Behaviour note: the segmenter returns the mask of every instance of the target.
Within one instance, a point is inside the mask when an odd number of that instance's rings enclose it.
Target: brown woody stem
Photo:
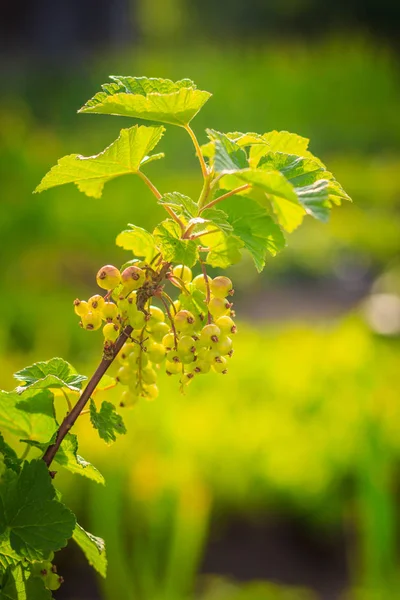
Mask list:
[[[75,423],[101,379],[113,362],[119,352],[133,331],[132,327],[128,325],[124,329],[116,341],[111,358],[103,358],[100,363],[95,372],[87,384],[79,399],[70,412],[66,415],[57,432],[55,442],[48,447],[43,457],[44,461],[49,468],[63,440]]]

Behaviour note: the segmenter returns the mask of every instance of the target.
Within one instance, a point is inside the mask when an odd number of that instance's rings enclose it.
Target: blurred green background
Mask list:
[[[202,143],[205,139],[204,128],[262,132],[284,128],[311,138],[311,150],[323,159],[355,202],[334,211],[328,226],[309,219],[289,238],[289,247],[258,276],[247,257],[231,271],[240,331],[230,374],[196,379],[185,397],[178,394],[175,381],[162,377],[160,398],[124,414],[129,433],[109,449],[96,438],[84,416],[80,418],[81,453],[106,475],[106,488],[59,473],[59,485],[86,528],[106,538],[110,570],[106,581],[98,581],[73,546],[59,554],[59,570],[67,579],[56,598],[67,600],[389,600],[400,598],[399,558],[400,356],[400,84],[395,22],[400,8],[393,3],[292,1],[196,3],[184,0],[16,2],[6,8],[1,25],[0,162],[1,187],[0,248],[0,387],[13,388],[12,372],[34,361],[60,355],[88,375],[98,361],[101,334],[82,332],[71,307],[74,297],[86,298],[96,292],[94,275],[102,264],[124,262],[128,256],[113,243],[128,221],[151,229],[163,215],[142,182],[130,176],[109,183],[100,201],[84,197],[72,185],[33,196],[31,191],[59,157],[69,153],[96,154],[113,140],[128,119],[75,114],[111,73],[191,79],[214,95],[192,125]],[[148,174],[161,190],[198,194],[201,175],[189,140],[182,131],[169,128],[161,143],[166,159],[149,167]]]

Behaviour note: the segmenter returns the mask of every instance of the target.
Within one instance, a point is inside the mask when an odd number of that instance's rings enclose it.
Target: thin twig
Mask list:
[[[70,430],[79,416],[103,376],[113,362],[119,352],[133,331],[132,327],[128,325],[124,329],[115,343],[111,358],[103,358],[100,363],[95,372],[89,381],[76,404],[63,420],[57,432],[55,442],[48,447],[43,457],[44,461],[49,468],[63,440]]]
[[[244,184],[244,185],[234,189],[216,198],[204,206],[202,208],[200,212],[212,207],[216,204],[229,197],[233,195],[237,194],[250,188],[252,184]]]
[[[194,234],[191,235],[190,238],[192,240],[202,237],[206,235],[215,233],[219,233],[221,231],[218,229],[211,229],[213,230],[208,230]]]
[[[186,130],[189,134],[191,138],[195,148],[197,156],[199,160],[202,172],[203,177],[206,178],[208,175],[208,169],[201,151],[201,149],[196,136],[188,123],[185,127]]]
[[[140,171],[136,172],[159,201],[162,197],[162,195],[159,191],[145,174]],[[164,208],[172,218],[174,220],[177,222],[183,232],[185,229],[185,225],[172,209],[167,204],[161,204]]]

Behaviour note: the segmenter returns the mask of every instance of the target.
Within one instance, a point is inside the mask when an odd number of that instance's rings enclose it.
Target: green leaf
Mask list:
[[[233,229],[227,217],[227,214],[223,210],[212,207],[211,208],[203,210],[201,214],[209,223],[210,229],[213,225],[225,233],[229,234]]]
[[[0,391],[0,428],[9,432],[21,438],[33,439],[41,442],[45,442],[52,437],[57,428],[53,404],[54,398],[53,394],[48,390],[28,390],[21,395],[15,392],[10,392]]]
[[[61,388],[66,387],[73,391],[78,392],[81,390],[82,382],[86,380],[86,376],[79,375],[71,364],[60,358],[53,358],[48,361],[38,362],[15,373],[14,376],[17,380],[24,382],[25,385],[18,387],[16,390],[19,394],[28,389],[32,389]]]
[[[22,559],[16,551],[11,548],[9,531],[5,531],[4,533],[0,535],[0,574],[5,571],[9,567],[18,564]],[[2,518],[4,519],[4,515]],[[1,525],[1,519],[0,522]]]
[[[198,207],[196,203],[190,198],[178,192],[173,192],[164,194],[162,198],[157,202],[161,205],[167,206],[171,208],[179,217],[183,218],[188,221],[197,215]]]
[[[213,161],[214,171],[217,173],[231,173],[241,169],[246,169],[248,166],[246,152],[226,135],[215,130],[209,129],[206,131],[210,140],[214,142],[214,154]]]
[[[340,185],[319,159],[304,157],[278,152],[270,152],[260,160],[260,167],[267,170],[276,169],[280,171],[294,187],[300,204],[302,205],[307,213],[320,220],[327,222],[332,204],[340,204],[342,200],[352,201]]]
[[[283,152],[289,154],[294,154],[300,156],[312,156],[308,149],[309,140],[297,134],[284,131],[279,132],[275,130],[262,135],[263,144],[253,145],[250,150],[249,162],[252,167],[258,166],[261,158],[269,152]]]
[[[170,80],[113,76],[114,84],[106,84],[102,86],[103,91],[98,93],[83,106],[79,112],[89,112],[105,114],[120,115],[186,127],[211,96],[209,92],[197,90],[194,83],[186,79],[174,83]]]
[[[298,205],[298,199],[293,186],[287,180],[284,175],[277,170],[255,169],[244,169],[246,170],[236,172],[235,176],[247,183],[249,183],[254,187],[258,188],[264,192],[270,195],[279,197],[294,203]]]
[[[5,471],[0,486],[0,497],[3,510],[3,520],[0,533],[9,530],[11,548],[22,557],[26,557],[30,560],[39,560],[46,559],[50,553],[58,550],[66,545],[67,541],[71,536],[76,522],[73,513],[56,499],[56,493],[51,481],[47,467],[42,460],[34,460],[30,462],[25,461],[18,477],[11,471]]]
[[[104,540],[101,538],[93,535],[85,530],[77,523],[73,533],[73,538],[75,541],[83,551],[89,563],[102,577],[106,578],[107,564],[106,552]]]
[[[13,568],[8,569],[2,582],[2,587],[0,591],[0,600],[52,600],[53,596],[49,590],[45,588],[44,582],[41,578],[30,575],[28,570],[22,567],[22,565],[18,565]]]
[[[118,176],[137,173],[144,164],[163,156],[159,154],[154,157],[147,156],[160,140],[165,130],[164,127],[149,127],[136,125],[128,129],[122,129],[118,138],[102,152],[94,156],[86,157],[76,154],[68,155],[60,159],[56,165],[48,172],[37,187],[35,192],[41,192],[49,188],[69,183],[75,183],[79,190],[90,196],[97,198],[101,197],[103,189],[105,183]]]
[[[4,465],[8,468],[11,469],[17,473],[19,473],[20,469],[21,461],[18,457],[14,450],[6,443],[1,433],[0,434],[0,452],[3,456]]]
[[[213,267],[224,269],[234,264],[238,263],[241,259],[241,254],[240,250],[244,245],[241,240],[232,235],[227,235],[222,232],[218,232],[218,233],[207,235],[207,243],[210,250],[206,257],[206,263]]]
[[[153,233],[160,251],[165,261],[183,264],[191,268],[197,262],[198,256],[198,247],[195,241],[189,240],[181,239],[181,230],[178,224],[174,221],[167,219],[159,224]]]
[[[144,229],[131,224],[129,224],[130,229],[122,231],[116,238],[116,244],[124,249],[133,251],[135,256],[142,257],[148,264],[152,260],[157,253],[156,244],[153,235]]]
[[[107,443],[111,443],[112,441],[116,441],[116,433],[120,434],[124,434],[127,432],[121,416],[117,412],[116,414],[115,406],[111,403],[104,401],[101,406],[100,411],[98,411],[93,400],[90,401],[90,416],[93,427],[98,430],[99,436]]]
[[[54,458],[54,462],[71,472],[77,474],[84,476],[98,483],[105,483],[104,477],[102,475],[94,466],[83,458],[78,453],[78,440],[76,434],[67,434],[63,440],[61,445]],[[44,452],[55,440],[55,436],[45,443],[22,439],[21,441],[38,448]]]
[[[255,202],[248,198],[244,198],[239,196],[233,196],[222,203],[229,222],[233,229],[233,234],[243,242],[244,246],[252,255],[257,270],[261,272],[265,265],[265,258],[267,253],[274,256],[285,247],[285,239],[279,227],[265,211]]]

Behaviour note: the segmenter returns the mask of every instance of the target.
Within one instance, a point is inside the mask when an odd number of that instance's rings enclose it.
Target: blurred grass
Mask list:
[[[335,211],[327,227],[309,219],[290,239],[289,248],[270,263],[261,282],[255,283],[249,263],[234,271],[239,301],[245,295],[262,304],[264,288],[295,281],[300,291],[311,281],[333,279],[340,289],[337,273],[343,264],[356,263],[373,277],[398,260],[400,245],[400,150],[399,81],[396,60],[369,40],[336,39],[317,46],[290,44],[263,48],[195,46],[174,51],[157,48],[138,48],[121,56],[107,56],[67,71],[13,71],[0,100],[0,173],[2,184],[0,231],[1,290],[0,299],[0,387],[13,388],[12,373],[26,364],[60,354],[88,374],[99,353],[99,336],[80,331],[71,301],[95,292],[94,275],[101,264],[124,262],[126,254],[114,246],[115,235],[129,222],[152,228],[163,214],[147,190],[132,176],[109,183],[100,202],[84,197],[72,185],[32,197],[31,191],[60,156],[74,152],[93,155],[114,140],[120,128],[132,125],[128,119],[77,115],[73,113],[112,73],[191,78],[215,94],[193,124],[202,141],[205,126],[225,131],[287,129],[311,138],[311,149],[322,157],[356,202]],[[81,417],[82,454],[105,471],[110,485],[103,489],[64,477],[63,494],[97,535],[104,534],[109,545],[110,577],[103,585],[106,598],[131,597],[155,600],[164,591],[177,600],[191,587],[213,515],[220,510],[226,519],[236,513],[256,515],[269,509],[302,515],[318,536],[350,526],[357,533],[356,553],[349,548],[352,584],[359,587],[362,600],[368,597],[365,588],[385,594],[397,577],[396,531],[398,519],[395,490],[399,452],[399,339],[377,337],[354,315],[337,322],[305,324],[295,323],[265,327],[242,326],[230,376],[198,378],[185,398],[176,394],[176,381],[163,379],[160,399],[153,404],[143,403],[126,416],[129,433],[110,450],[101,444]],[[198,166],[185,132],[169,128],[161,145],[168,158],[147,170],[161,190],[197,194],[200,183]],[[281,598],[276,591],[237,592],[221,584],[225,598]],[[209,598],[220,598],[217,583]]]

